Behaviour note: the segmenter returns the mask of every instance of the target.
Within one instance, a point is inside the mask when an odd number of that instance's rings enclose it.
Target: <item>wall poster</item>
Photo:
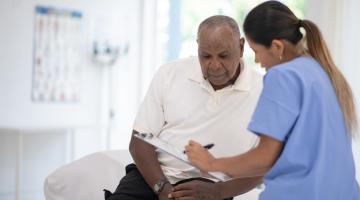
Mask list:
[[[39,6],[35,6],[34,32],[33,67],[32,89],[31,92],[33,102],[78,102],[80,98],[81,74],[81,67],[83,55],[83,33],[82,29],[83,19],[82,13],[78,11],[59,9],[51,7]]]

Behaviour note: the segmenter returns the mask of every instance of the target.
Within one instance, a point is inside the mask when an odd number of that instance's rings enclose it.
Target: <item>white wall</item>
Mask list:
[[[140,87],[139,75],[140,59],[139,53],[140,43],[141,0],[131,1],[119,0],[0,0],[0,7],[0,200],[15,199],[16,181],[16,173],[20,175],[20,199],[43,199],[42,186],[44,177],[56,168],[74,159],[93,152],[105,149],[108,142],[105,134],[109,107],[115,107],[118,117],[116,123],[119,131],[113,133],[124,143],[120,148],[127,148],[128,139],[131,132],[132,119],[135,114],[139,103]],[[31,102],[31,95],[33,47],[34,10],[36,5],[40,5],[82,11],[84,19],[84,46],[81,81],[81,93],[79,102],[71,103],[47,103]],[[92,40],[105,32],[110,32],[108,36],[120,43],[127,39],[131,44],[128,55],[120,57],[118,62],[110,68],[103,67],[93,64],[90,55]],[[102,18],[111,24],[104,26],[95,22]],[[18,161],[19,142],[20,141],[23,154]],[[17,171],[16,164],[21,161],[21,166]],[[75,132],[74,136],[69,134],[70,129]],[[19,140],[19,129],[23,134]],[[113,86],[109,89],[109,80]],[[115,91],[116,95],[110,94]]]
[[[348,0],[343,3],[342,11],[343,15],[343,20],[338,30],[342,30],[340,38],[341,38],[340,42],[341,46],[339,49],[340,61],[340,65],[352,88],[356,99],[357,104],[358,118],[360,124],[360,81],[359,77],[360,75],[360,60],[359,56],[360,48],[360,39],[359,35],[360,31],[360,27],[359,23],[360,15],[359,11],[360,9],[360,1],[356,0]],[[357,178],[360,183],[360,128],[358,131],[358,136],[353,143],[353,147],[354,155],[355,160],[357,169]]]
[[[110,107],[115,113],[115,117],[110,122],[111,127],[110,144],[111,148],[123,149],[127,149],[130,141],[133,123],[135,117],[142,99],[147,91],[149,85],[154,73],[159,66],[158,60],[159,50],[159,37],[164,37],[158,33],[158,8],[159,0],[141,0],[139,3],[139,14],[137,31],[133,33],[132,37],[137,36],[138,38],[136,43],[138,46],[139,54],[134,56],[129,60],[137,61],[139,67],[135,78],[132,74],[134,74],[136,69],[131,66],[128,66],[128,61],[121,61],[119,62],[126,67],[117,67],[111,69],[112,77],[111,76],[112,88],[112,99],[110,99]],[[137,89],[133,89],[136,85]]]
[[[99,120],[99,111],[100,99],[98,95],[101,88],[101,69],[92,66],[88,59],[84,59],[82,74],[82,91],[80,103],[35,103],[30,101],[31,94],[32,74],[33,48],[33,30],[34,6],[41,2],[35,1],[16,1],[6,0],[0,2],[0,24],[1,28],[0,47],[1,58],[0,63],[0,79],[2,84],[0,86],[0,93],[2,97],[0,101],[0,126],[22,127],[43,127],[62,126],[83,125],[96,124]],[[77,9],[84,10],[76,5],[72,6]],[[50,4],[50,1],[43,1],[45,5]],[[82,55],[85,57],[87,52],[85,50]],[[65,4],[64,7],[72,7]],[[86,34],[85,37],[90,37]]]

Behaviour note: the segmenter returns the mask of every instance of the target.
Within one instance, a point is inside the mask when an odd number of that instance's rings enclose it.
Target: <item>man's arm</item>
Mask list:
[[[160,180],[167,180],[162,170],[158,161],[157,155],[154,147],[148,144],[137,138],[133,135],[130,142],[129,149],[133,159],[138,169],[147,183],[151,188]],[[159,196],[159,199],[167,199],[167,196],[170,191],[172,187],[171,184],[165,184],[165,185]],[[136,130],[133,130],[133,134],[138,133]]]

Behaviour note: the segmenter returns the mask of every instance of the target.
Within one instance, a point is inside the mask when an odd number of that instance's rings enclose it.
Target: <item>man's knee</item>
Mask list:
[[[119,184],[115,191],[115,192],[110,194],[105,192],[105,199],[108,200],[134,200],[153,199],[157,199],[156,195],[148,185],[134,164],[131,164],[126,167],[126,175],[121,179]]]

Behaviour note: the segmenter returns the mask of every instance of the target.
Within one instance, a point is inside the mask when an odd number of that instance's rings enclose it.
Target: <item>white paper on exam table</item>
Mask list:
[[[134,134],[134,136],[150,144],[160,150],[171,155],[180,160],[190,165],[195,167],[195,166],[191,164],[187,158],[187,157],[183,152],[176,149],[168,143],[163,140],[162,140],[155,136],[153,137],[149,137],[145,136],[148,134],[144,133],[139,133],[141,134]],[[226,181],[231,179],[231,177],[230,177],[224,173],[220,172],[207,172],[210,177],[217,179],[221,181]]]

